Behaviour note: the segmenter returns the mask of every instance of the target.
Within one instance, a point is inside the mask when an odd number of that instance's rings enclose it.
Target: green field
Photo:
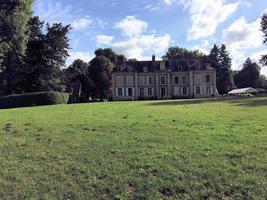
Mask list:
[[[173,199],[267,199],[267,98],[255,98],[238,100],[193,100],[128,102],[67,105],[0,110],[0,199]]]

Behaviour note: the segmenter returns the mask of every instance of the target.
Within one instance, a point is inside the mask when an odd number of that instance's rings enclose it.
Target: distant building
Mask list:
[[[150,99],[160,99],[183,98],[191,98],[210,97],[217,96],[216,79],[216,69],[211,68],[209,64],[198,58],[184,59],[170,59],[167,61],[156,61],[154,55],[151,61],[138,61],[134,60],[126,61],[124,57],[121,56],[117,58],[117,66],[112,73],[113,87],[113,100],[127,100]]]

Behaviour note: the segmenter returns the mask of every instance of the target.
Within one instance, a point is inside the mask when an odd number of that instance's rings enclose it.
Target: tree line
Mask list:
[[[111,74],[113,69],[116,65],[116,58],[118,55],[110,48],[95,50],[95,57],[88,63],[81,60],[75,60],[69,67],[64,68],[70,47],[68,35],[71,30],[71,26],[60,23],[56,23],[50,24],[43,21],[37,16],[33,16],[32,9],[33,0],[11,0],[13,1],[2,0],[0,6],[0,96],[14,94],[30,93],[48,91],[66,91],[69,84],[74,81],[82,82],[81,87],[84,101],[88,100],[89,98],[98,99],[108,98],[111,94],[112,77]],[[217,46],[215,43],[208,56],[198,51],[193,51],[179,47],[171,47],[163,57],[164,60],[177,55],[184,57],[200,57],[210,63],[211,67],[215,68],[217,73],[217,86],[220,94],[224,94],[237,87],[266,87],[266,77],[260,75],[260,69],[259,65],[248,58],[244,64],[243,69],[239,71],[233,71],[231,67],[232,65],[230,56],[225,45]],[[262,28],[265,38],[263,42],[267,44],[267,15],[262,15]],[[262,65],[267,65],[267,54],[261,60]]]

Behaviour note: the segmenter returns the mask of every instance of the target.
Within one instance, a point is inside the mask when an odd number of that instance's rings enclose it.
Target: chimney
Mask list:
[[[155,55],[152,55],[152,62],[155,62],[156,60],[156,59]]]

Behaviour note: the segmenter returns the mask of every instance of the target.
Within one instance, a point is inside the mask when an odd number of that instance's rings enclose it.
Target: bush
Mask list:
[[[25,107],[36,106],[48,105],[63,104],[67,104],[69,99],[69,94],[67,93],[53,92],[42,92],[38,93],[32,93],[15,95],[7,96],[0,98],[0,109],[7,108]]]

